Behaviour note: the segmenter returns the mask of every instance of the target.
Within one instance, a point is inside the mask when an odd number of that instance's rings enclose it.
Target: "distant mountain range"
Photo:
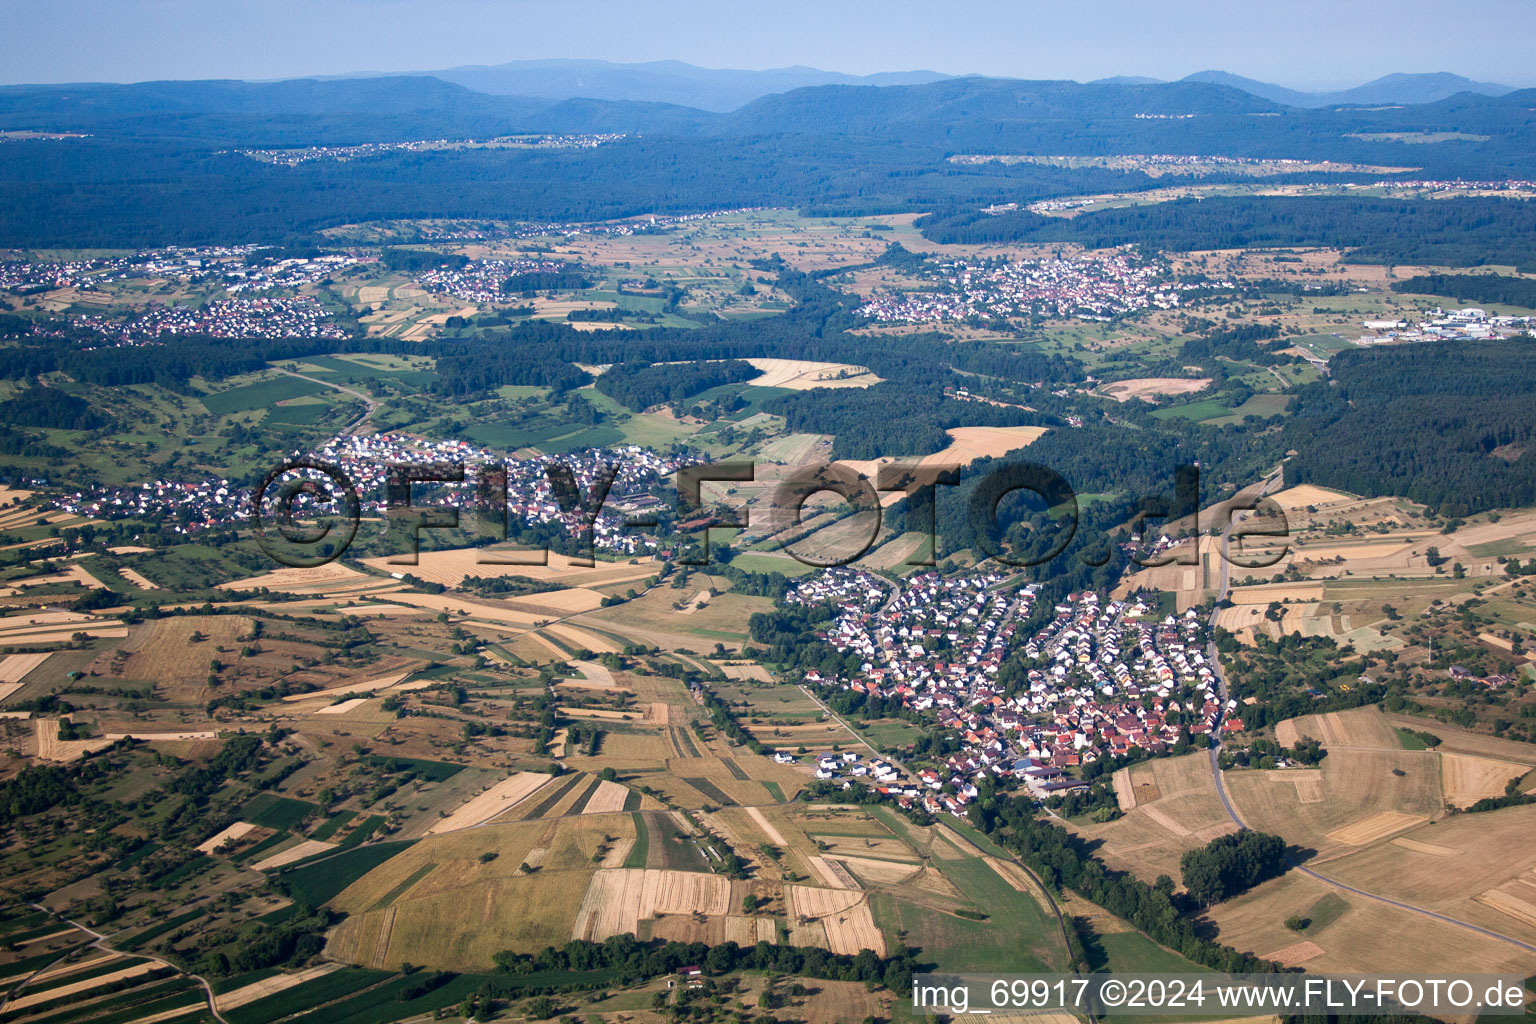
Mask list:
[[[1514,88],[1494,83],[1479,82],[1447,72],[1411,74],[1391,74],[1351,89],[1329,92],[1304,92],[1212,69],[1187,76],[1182,81],[1224,85],[1285,105],[1308,108],[1342,105],[1408,105],[1436,102],[1464,92],[1496,97],[1515,92]],[[1103,84],[1149,84],[1155,80],[1118,78],[1102,80]]]
[[[1449,76],[1394,76],[1332,96],[1351,98],[1349,105],[1213,72],[1174,82],[1147,83],[1133,77],[1094,83],[944,76],[931,82],[872,87],[870,78],[769,92],[725,112],[638,98],[563,96],[554,79],[543,79],[543,95],[493,94],[428,74],[251,82],[222,80],[0,87],[0,128],[83,132],[118,138],[187,139],[262,147],[320,144],[341,145],[429,138],[479,138],[518,133],[618,133],[699,138],[804,136],[922,140],[958,152],[1034,151],[1215,152],[1247,155],[1255,146],[1252,116],[1289,114],[1264,132],[1276,146],[1290,132],[1284,151],[1336,150],[1349,133],[1420,131],[1529,131],[1532,90],[1483,93],[1465,87],[1479,84]],[[703,76],[732,75],[737,97],[764,85],[775,72],[711,72],[693,68]],[[611,91],[621,92],[618,78],[608,78]],[[1415,153],[1415,167],[1429,154]]]
[[[958,77],[925,70],[882,73],[858,76],[800,66],[763,70],[709,69],[678,61],[619,63],[597,60],[551,59],[468,66],[400,74],[433,77],[485,94],[559,100],[580,98],[613,101],[662,103],[714,112],[731,112],[758,98],[802,88],[829,85],[862,86],[922,85]],[[1224,85],[1284,105],[1307,108],[1341,105],[1417,104],[1435,102],[1463,92],[1498,97],[1516,90],[1508,86],[1477,81],[1446,72],[1389,75],[1350,89],[1330,92],[1305,92],[1212,69],[1188,76],[1180,81]],[[1158,79],[1139,76],[1118,76],[1093,83],[1132,86],[1166,84]],[[342,76],[348,78],[388,76],[374,73]]]
[[[762,70],[709,69],[674,60],[624,64],[598,60],[551,59],[508,62],[496,65],[472,65],[439,70],[402,73],[411,76],[431,76],[484,94],[558,100],[578,98],[617,101],[664,103],[715,112],[730,112],[760,97],[806,87],[829,85],[887,86],[925,84],[953,77],[930,71],[890,72],[859,76],[799,66]],[[341,77],[384,77],[377,74],[355,74]]]

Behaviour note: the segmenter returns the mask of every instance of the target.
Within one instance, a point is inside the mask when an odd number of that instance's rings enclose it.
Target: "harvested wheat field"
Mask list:
[[[30,587],[73,582],[88,589],[107,589],[105,585],[82,566],[77,563],[70,565],[62,571],[36,576],[12,580],[11,586],[25,589]]]
[[[1289,843],[1319,851],[1313,865],[1355,852],[1359,846],[1378,841],[1421,821],[1444,816],[1438,756],[1428,751],[1377,750],[1354,747],[1332,748],[1313,778],[1297,784],[1285,784],[1272,773],[1256,771],[1229,771],[1224,774],[1229,797],[1247,826],[1282,836]]]
[[[220,1012],[225,1012],[318,978],[322,977],[342,967],[340,963],[324,963],[295,972],[274,975],[218,995],[216,999],[216,1005]]]
[[[514,807],[550,782],[555,777],[541,773],[521,772],[511,776],[474,797],[427,830],[428,835],[447,833],[481,824]]]
[[[856,880],[864,885],[876,886],[895,885],[915,876],[922,866],[916,862],[903,862],[828,853],[822,859],[838,863],[855,876]]]
[[[336,848],[337,844],[317,840],[308,839],[251,865],[252,870],[264,871],[282,867]]]
[[[1324,587],[1322,583],[1275,583],[1231,588],[1230,598],[1234,605],[1267,605],[1273,602],[1316,602],[1324,599]]]
[[[1103,385],[1099,392],[1120,402],[1125,402],[1135,398],[1150,400],[1160,396],[1174,396],[1196,393],[1211,385],[1211,378],[1138,378],[1117,381]]]
[[[839,862],[815,855],[805,855],[803,859],[819,879],[828,886],[835,889],[859,890],[859,884],[852,874]]]
[[[1288,510],[1309,507],[1323,508],[1331,504],[1352,502],[1360,500],[1357,496],[1309,484],[1304,484],[1288,488],[1268,496],[1283,508]]]
[[[1447,804],[1464,808],[1486,797],[1503,797],[1506,785],[1510,780],[1519,778],[1531,771],[1527,765],[1453,753],[1441,753],[1442,787]]]
[[[561,617],[601,608],[604,595],[593,590],[581,588],[563,590],[548,591],[534,595],[506,599],[506,603],[517,609],[554,617]]]
[[[1179,875],[1178,862],[1184,851],[1200,846],[1219,835],[1235,830],[1216,792],[1208,757],[1203,752],[1136,765],[1134,779],[1146,783],[1142,790],[1148,798],[1155,792],[1156,799],[1145,799],[1138,794],[1135,806],[1120,819],[1105,824],[1070,825],[1071,830],[1086,839],[1103,841],[1098,853],[1113,867],[1130,871],[1150,883],[1159,874]]]
[[[598,870],[588,887],[570,936],[600,941],[610,935],[626,933],[638,934],[639,922],[667,914],[693,915],[697,913],[712,917],[724,917],[732,911],[732,889],[728,878],[709,874],[659,869],[619,869]]]
[[[141,961],[110,973],[44,990],[26,992],[8,999],[5,1004],[8,1012],[20,1011],[29,1007],[65,997],[78,995],[141,976],[159,969],[163,965],[152,961]]]
[[[1432,732],[1443,741],[1434,749],[1439,752],[1464,754],[1536,767],[1536,745],[1467,730],[1429,719],[1397,714],[1386,714],[1388,724],[1403,728]]]
[[[123,579],[131,583],[139,589],[147,591],[159,589],[158,585],[130,567],[120,567],[117,572]]]
[[[0,618],[0,645],[18,645],[36,643],[67,642],[76,632],[95,637],[125,637],[129,634],[126,625],[119,619],[103,618],[72,611],[28,611],[21,614]]]
[[[225,843],[230,841],[237,840],[258,827],[254,824],[246,822],[235,822],[196,847],[197,851],[206,854],[212,853]]]
[[[1459,856],[1462,851],[1449,847],[1428,843],[1405,837],[1398,837],[1390,840],[1391,845],[1417,853],[1433,856],[1450,858]]]
[[[306,693],[284,696],[283,701],[292,703],[315,700],[330,700],[360,694],[369,694],[379,690],[398,686],[417,668],[422,667],[425,663],[418,663],[412,667],[385,675],[364,680],[359,682]]]
[[[1492,908],[1505,916],[1536,929],[1536,875],[1529,877],[1516,880],[1496,889],[1489,890],[1475,897],[1476,902]]]
[[[1293,871],[1209,909],[1207,915],[1219,930],[1218,940],[1256,956],[1284,951],[1305,939],[1323,950],[1303,965],[1311,972],[1379,972],[1385,962],[1395,972],[1432,974],[1436,972],[1514,970],[1529,970],[1529,954],[1497,939],[1482,936],[1459,927],[1361,897],[1343,894],[1344,909],[1314,934],[1300,936],[1283,926],[1288,916],[1313,916],[1315,907],[1336,906],[1341,894],[1330,886]]]
[[[981,458],[997,457],[1027,447],[1045,433],[1048,428],[1036,426],[995,427],[976,426],[955,428],[946,431],[951,440],[945,448],[922,459],[924,465],[958,464],[964,466]]]
[[[230,654],[218,652],[220,647],[238,649],[241,637],[251,633],[252,621],[244,616],[175,616],[153,620],[126,645],[132,652],[115,670],[124,678],[154,680],[158,689],[169,692],[172,699],[205,700],[208,691],[207,680],[213,658],[229,661]]]
[[[543,631],[557,642],[579,650],[583,649],[597,653],[618,653],[623,650],[622,646],[599,634],[570,625],[559,624],[545,627]]]
[[[1394,811],[1381,811],[1326,834],[1330,839],[1353,846],[1363,846],[1426,821],[1426,816]]]
[[[1378,706],[1371,705],[1340,712],[1305,716],[1280,722],[1276,728],[1276,740],[1283,746],[1294,746],[1301,737],[1308,737],[1318,740],[1328,749],[1339,747],[1357,747],[1396,751],[1402,749],[1402,744],[1392,725],[1384,716]]]
[[[25,676],[45,662],[53,652],[42,652],[40,653],[12,654],[0,659],[0,683],[20,683]]]
[[[1330,877],[1363,890],[1406,902],[1536,944],[1536,926],[1507,919],[1510,898],[1534,895],[1528,884],[1536,880],[1536,846],[1529,841],[1536,826],[1536,806],[1527,805],[1472,815],[1456,815],[1439,822],[1421,825],[1392,841],[1364,848],[1327,864],[1324,870]],[[1495,890],[1505,895],[1489,897]]]
[[[341,701],[338,703],[315,709],[312,713],[316,715],[343,715],[348,713],[368,704],[369,699],[365,697],[357,697]]]
[[[467,576],[497,578],[511,576],[555,583],[574,588],[610,585],[643,579],[657,571],[655,563],[638,559],[625,562],[596,561],[592,566],[583,565],[571,557],[551,552],[541,564],[498,564],[485,560],[497,558],[520,559],[531,563],[541,557],[539,552],[493,546],[425,552],[419,552],[417,565],[402,565],[391,562],[392,556],[364,559],[361,563],[391,574],[408,574],[419,579],[449,587],[459,587]],[[534,598],[548,598],[550,594],[538,594]]]
[[[400,586],[396,581],[375,577],[335,562],[321,566],[305,568],[281,568],[270,573],[218,585],[216,589],[238,591],[263,589],[281,593],[330,596],[340,592],[354,592],[359,590],[396,589]]]
[[[1293,968],[1324,955],[1325,952],[1322,947],[1311,941],[1303,941],[1264,954],[1260,954],[1261,958],[1274,961],[1288,968]]]
[[[600,783],[582,810],[583,815],[618,812],[622,811],[630,792],[627,787],[615,782],[605,780]]]
[[[773,358],[752,358],[745,360],[762,373],[746,383],[751,386],[784,388],[797,391],[819,388],[864,388],[883,381],[865,367],[849,364]]]
[[[838,954],[853,955],[866,948],[882,956],[885,952],[884,936],[874,921],[866,893],[791,885],[785,887],[786,912],[791,924],[791,937],[802,936],[812,940],[808,944],[822,946]],[[821,943],[814,940],[818,926],[825,938]]]
[[[782,833],[768,819],[759,807],[745,807],[744,811],[768,838],[769,842],[783,849],[787,849],[789,845]]]
[[[130,733],[108,733],[96,738],[77,740],[59,740],[58,733],[60,720],[56,718],[37,718],[33,720],[38,760],[66,762],[76,760],[89,753],[104,749],[119,740],[131,737],[145,743],[178,742],[216,739],[219,734],[213,730],[166,732],[137,731]]]
[[[569,686],[575,688],[611,691],[625,689],[615,679],[611,671],[599,662],[593,661],[572,662],[579,675],[562,679],[556,686]]]

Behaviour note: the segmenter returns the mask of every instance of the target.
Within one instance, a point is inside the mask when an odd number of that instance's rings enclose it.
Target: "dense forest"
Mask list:
[[[1026,163],[953,163],[949,156],[968,153],[1205,153],[1247,157],[1311,158],[1418,169],[1416,177],[1517,178],[1535,157],[1530,96],[1466,96],[1401,108],[1292,110],[1216,84],[1107,85],[969,78],[879,89],[824,86],[765,97],[727,115],[640,102],[543,101],[481,94],[434,79],[401,77],[337,81],[143,83],[131,86],[12,87],[0,94],[0,116],[9,128],[90,133],[68,142],[15,140],[0,148],[0,246],[127,246],[236,242],[311,242],[324,227],[388,219],[453,217],[544,222],[601,219],[749,206],[791,206],[818,214],[933,211],[932,232],[987,233],[970,212],[994,202],[1157,187],[1158,180],[1140,172]],[[1054,224],[1053,231],[1177,240],[1179,219],[1191,219],[1211,237],[1286,237],[1300,229],[1268,230],[1265,221],[1293,219],[1286,207],[1329,199],[1216,200],[1206,214],[1179,202],[1155,232],[1132,211],[1108,211]],[[274,148],[492,136],[509,132],[613,132],[627,137],[590,149],[452,149],[374,153],[362,159],[275,163],[244,156],[240,147]],[[1371,139],[1372,134],[1438,130],[1465,133],[1469,138],[1424,147]],[[1039,228],[1028,214],[986,219],[986,227],[1014,238]],[[1517,238],[1523,221],[1472,231],[1467,243]],[[1341,243],[1368,251],[1380,234],[1361,225],[1362,238]],[[1335,215],[1318,216],[1309,234],[1346,226]],[[1254,203],[1246,219],[1218,211],[1227,202]],[[1207,183],[1253,180],[1235,172],[1207,175]],[[1435,201],[1424,206],[1454,208],[1498,200]],[[1340,175],[1310,174],[1306,180],[1343,180]],[[1452,242],[1419,247],[1455,250]]]
[[[764,404],[765,411],[784,416],[789,432],[834,434],[833,458],[862,460],[893,456],[924,455],[943,449],[950,442],[945,430],[962,426],[1011,426],[1043,423],[1041,415],[1019,408],[1003,408],[945,398],[929,384],[885,382],[868,388],[818,389],[778,397]]]
[[[1502,341],[1470,342],[1450,341],[1346,351],[1331,359],[1331,378],[1301,388],[1284,430],[1285,443],[1298,451],[1286,468],[1287,483],[1315,483],[1369,496],[1402,495],[1435,508],[1443,515],[1464,515],[1491,508],[1529,505],[1536,494],[1536,380],[1529,371],[1536,344],[1529,337]]]
[[[692,396],[721,385],[742,382],[759,376],[760,371],[741,359],[655,365],[647,363],[616,364],[596,379],[596,389],[635,411],[640,411],[663,404],[679,405]]]
[[[1395,282],[1391,286],[1393,292],[1445,296],[1464,301],[1510,305],[1536,310],[1536,280],[1493,274],[1427,274]]]
[[[973,244],[1008,242],[1074,242],[1092,248],[1132,244],[1177,251],[1258,247],[1325,246],[1348,249],[1351,261],[1375,263],[1429,263],[1458,266],[1501,264],[1536,266],[1536,206],[1524,200],[1480,198],[1422,200],[1317,196],[1313,197],[1215,197],[1100,210],[1071,218],[1047,217],[1022,210],[991,216],[976,211],[932,216],[918,222],[927,237],[937,242]]]

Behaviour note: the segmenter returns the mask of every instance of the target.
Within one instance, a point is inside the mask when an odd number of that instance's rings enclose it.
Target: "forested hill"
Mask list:
[[[1460,266],[1495,264],[1536,265],[1536,205],[1529,201],[1483,197],[1449,200],[1324,197],[1223,197],[1093,211],[1068,219],[1020,211],[991,216],[977,212],[931,217],[918,222],[927,237],[945,243],[1045,242],[1066,241],[1097,248],[1133,243],[1174,250],[1301,246],[1334,246],[1351,250],[1351,259],[1360,262],[1442,264]]]
[[[1315,483],[1369,496],[1403,495],[1454,516],[1494,508],[1527,506],[1536,500],[1536,380],[1530,372],[1536,341],[1519,337],[1510,341],[1428,343],[1346,351],[1331,359],[1329,377],[1301,389],[1284,431],[1285,443],[1298,452],[1286,466],[1287,483]]]
[[[443,138],[483,138],[519,132],[656,132],[693,135],[718,116],[683,106],[646,102],[492,96],[430,77],[396,77],[332,80],[302,79],[261,83],[224,80],[0,87],[0,122],[8,130],[90,133],[101,138],[142,140],[177,139],[219,147],[233,143],[254,146],[348,145]]]
[[[551,100],[486,95],[429,77],[274,82],[188,82],[0,88],[0,124],[8,130],[88,133],[88,138],[30,140],[13,136],[0,145],[0,247],[127,247],[201,243],[302,241],[335,224],[410,218],[476,218],[535,222],[603,219],[751,206],[786,206],[821,215],[914,211],[935,213],[931,237],[1040,235],[1146,241],[1176,248],[1193,233],[1150,221],[1189,219],[1190,206],[1109,213],[1129,220],[1116,226],[1102,212],[1042,227],[1026,213],[980,220],[983,206],[1064,196],[1155,188],[1168,182],[1137,171],[997,162],[956,164],[956,154],[1022,155],[1186,154],[1320,159],[1405,169],[1409,177],[1487,179],[1525,176],[1536,161],[1536,99],[1530,91],[1499,97],[1463,95],[1432,104],[1386,109],[1299,110],[1213,84],[1104,85],[969,78],[906,86],[819,86],[763,98],[727,115],[662,104],[583,99]],[[489,137],[512,133],[599,133],[626,137],[589,148],[402,150],[284,165],[252,159],[238,150]],[[1455,132],[1453,139],[1429,145],[1393,141],[1403,132]],[[1282,233],[1255,230],[1250,244],[1302,244]],[[1501,211],[1491,217],[1487,230],[1527,231]],[[1255,201],[1251,224],[1262,230],[1275,202]],[[1210,208],[1207,226],[1223,239],[1235,234]],[[1336,244],[1330,223],[1305,243]],[[1251,179],[1232,172],[1207,176],[1206,183]],[[1384,207],[1383,225],[1406,207]]]
[[[1224,86],[1201,83],[1171,83],[1151,85],[1087,85],[1066,81],[1029,81],[972,77],[912,86],[893,86],[874,89],[850,86],[809,87],[756,99],[716,125],[734,132],[815,131],[825,133],[907,132],[947,125],[973,125],[985,132],[1005,133],[1012,124],[1034,124],[1074,117],[1081,126],[1100,118],[1133,118],[1137,115],[1239,115],[1281,111],[1282,105]]]

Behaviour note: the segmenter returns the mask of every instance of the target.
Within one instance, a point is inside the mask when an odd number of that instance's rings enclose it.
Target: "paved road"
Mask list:
[[[365,405],[365,413],[344,428],[341,434],[348,435],[356,434],[370,419],[379,406],[378,402],[368,394],[327,380],[279,368],[278,372],[340,391],[361,400]]]
[[[1287,862],[1293,870],[1341,891],[1465,929],[1489,938],[1505,942],[1530,952],[1536,952],[1536,945],[1420,907],[1363,890],[1332,879],[1297,862],[1288,855]],[[1214,744],[1208,749],[1216,792],[1229,818],[1241,828],[1248,828],[1230,799],[1219,762],[1221,745],[1218,720]],[[1229,591],[1229,564],[1227,557],[1231,533],[1240,516],[1234,515],[1223,532],[1220,551],[1221,574],[1217,597],[1217,608],[1213,608],[1208,624],[1213,634],[1217,610]],[[1213,639],[1208,648],[1208,659],[1217,683],[1223,717],[1227,698],[1227,688]],[[1262,497],[1280,478],[1280,473],[1267,477],[1258,494]]]
[[[202,987],[209,1006],[210,1013],[219,1024],[228,1024],[217,1009],[214,993],[208,981],[203,977],[185,972],[169,961],[145,953],[121,951],[112,948],[107,942],[106,936],[72,919],[60,918],[66,923],[94,938],[91,945],[104,951],[134,958],[148,960],[173,969],[197,982]],[[23,990],[27,983],[59,961],[55,960],[30,976],[23,982],[13,987],[0,1002],[0,1009]],[[43,905],[32,903],[33,908],[53,916],[53,911]]]

